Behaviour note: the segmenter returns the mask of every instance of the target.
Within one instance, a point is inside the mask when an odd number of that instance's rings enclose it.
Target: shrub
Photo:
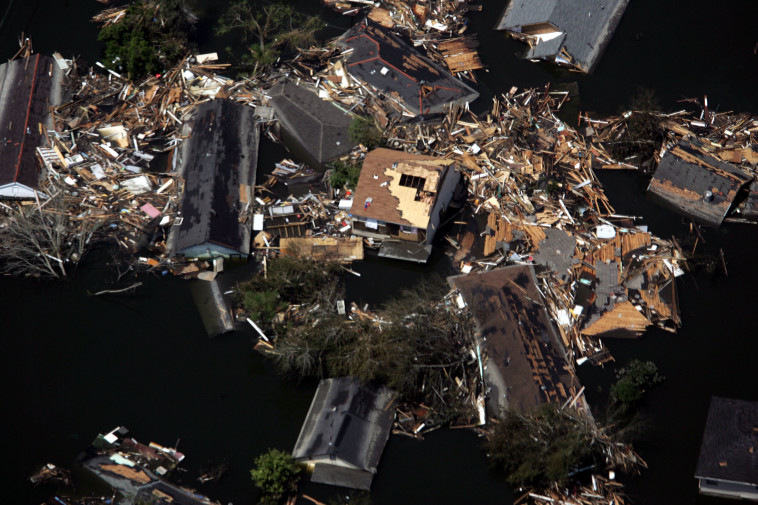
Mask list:
[[[362,144],[368,149],[372,149],[379,146],[382,142],[382,132],[376,125],[372,118],[361,116],[356,116],[351,122],[348,128],[348,133],[351,141]]]
[[[630,361],[628,365],[618,370],[616,374],[618,380],[611,387],[610,393],[612,401],[624,405],[630,405],[640,400],[645,392],[651,387],[663,381],[665,378],[659,374],[656,366],[652,361],[643,362],[637,359]]]
[[[251,477],[255,484],[262,492],[262,503],[274,503],[279,501],[287,495],[296,491],[302,470],[301,466],[286,452],[276,449],[270,449],[256,458],[254,468],[250,471]]]

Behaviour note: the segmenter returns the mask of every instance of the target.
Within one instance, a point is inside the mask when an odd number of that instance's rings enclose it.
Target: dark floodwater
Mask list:
[[[113,279],[101,262],[92,260],[68,283],[43,283],[0,277],[0,313],[3,317],[2,395],[6,427],[0,435],[3,452],[3,496],[8,503],[37,504],[50,496],[51,489],[34,489],[25,479],[36,466],[49,461],[66,467],[96,434],[123,423],[140,439],[178,445],[188,456],[182,478],[189,485],[205,463],[226,460],[232,471],[217,485],[200,488],[222,502],[252,503],[257,497],[247,472],[255,456],[269,447],[292,448],[316,386],[313,382],[295,384],[279,379],[267,362],[251,350],[252,334],[246,329],[210,341],[192,302],[188,283],[167,277],[147,277],[135,297],[91,297],[87,292],[109,287]],[[654,360],[668,380],[649,395],[646,410],[654,426],[637,446],[651,469],[628,480],[631,497],[639,504],[720,503],[698,497],[693,476],[710,395],[758,400],[753,363],[758,356],[751,316],[754,310],[756,227],[727,225],[705,233],[704,253],[725,250],[729,276],[701,272],[678,280],[683,326],[677,335],[652,330],[639,341],[607,341],[620,364],[633,357]],[[629,7],[594,76],[567,74],[516,59],[522,46],[490,30],[505,2],[485,0],[483,13],[471,15],[471,30],[480,33],[481,54],[490,71],[479,75],[484,88],[494,93],[516,86],[542,85],[547,81],[579,81],[583,110],[614,114],[642,86],[654,88],[664,109],[678,110],[677,99],[705,94],[722,110],[756,111],[757,56],[753,53],[758,35],[753,25],[758,9],[753,1],[689,2],[634,0]],[[499,474],[488,471],[476,435],[462,431],[438,431],[422,442],[391,436],[371,494],[376,504],[501,504],[513,501]],[[33,36],[36,50],[97,59],[96,29],[87,21],[101,6],[93,0],[5,0],[0,7],[0,57],[8,58],[16,51],[16,38],[21,31]],[[354,265],[361,277],[348,276],[348,301],[377,304],[389,295],[428,276],[446,272],[450,265],[438,253],[427,267],[373,260]],[[681,219],[644,198],[645,182],[632,174],[614,173],[601,176],[617,212],[642,215],[654,234],[686,236],[689,228]],[[578,370],[592,403],[601,408],[614,367],[585,368]],[[210,21],[199,23],[200,50],[221,50],[235,41],[215,39]],[[264,171],[285,154],[279,146],[263,143],[260,166]],[[348,19],[326,13],[332,37],[348,24]],[[217,14],[224,2],[202,1],[202,14],[207,20]],[[335,490],[311,485],[308,492],[326,500]],[[298,1],[299,7],[318,12],[320,1]],[[225,273],[228,284],[245,272]]]

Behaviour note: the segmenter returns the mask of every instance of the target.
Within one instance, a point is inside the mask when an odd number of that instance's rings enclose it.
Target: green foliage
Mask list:
[[[316,39],[316,33],[325,25],[319,17],[305,15],[292,6],[282,1],[269,2],[263,1],[235,0],[222,14],[216,27],[216,33],[221,36],[240,29],[244,41],[251,44],[243,62],[250,65],[265,66],[274,63],[280,55],[283,48],[294,48],[312,44]]]
[[[189,47],[190,15],[183,0],[141,0],[128,7],[124,16],[119,22],[103,27],[100,32],[98,38],[105,43],[105,63],[107,67],[126,74],[129,78],[136,79],[152,74],[158,73],[177,64]]]
[[[331,293],[336,287],[336,273],[339,267],[329,263],[320,263],[296,257],[286,256],[281,256],[269,262],[266,275],[260,273],[248,281],[239,285],[238,290],[240,297],[239,301],[250,317],[258,321],[269,323],[274,319],[276,313],[284,309],[289,304],[306,304],[313,303],[323,294]]]
[[[509,484],[515,487],[532,486],[542,488],[554,483],[563,484],[567,482],[571,471],[593,460],[593,432],[587,421],[576,411],[568,409],[561,410],[557,405],[545,404],[531,414],[526,415],[513,411],[507,411],[501,423],[496,426],[485,447],[493,467],[505,470]]]
[[[363,144],[367,149],[372,149],[381,145],[383,139],[382,136],[382,132],[371,118],[360,116],[356,116],[351,122],[348,128],[348,133],[352,142]]]
[[[302,468],[288,453],[277,449],[270,449],[256,458],[254,467],[251,471],[251,477],[257,487],[261,490],[263,495],[261,502],[266,503],[276,503],[289,494],[296,491]]]
[[[360,174],[362,168],[360,164],[346,162],[338,160],[331,164],[332,173],[330,179],[331,186],[336,189],[347,187],[354,190],[357,184]]]
[[[403,400],[426,403],[437,413],[436,422],[442,423],[469,414],[467,399],[459,396],[457,388],[449,388],[453,376],[464,377],[475,372],[475,361],[471,360],[467,350],[472,347],[474,326],[470,315],[458,315],[437,301],[442,297],[438,288],[427,288],[405,293],[376,314],[381,323],[356,317],[352,321],[335,313],[334,303],[322,303],[318,310],[308,310],[306,318],[298,324],[279,330],[273,357],[280,371],[295,378],[312,377],[323,378],[349,375],[357,377],[364,382],[376,382],[387,386],[398,392]]]
[[[614,403],[629,406],[639,401],[642,397],[645,391],[666,379],[658,373],[657,365],[650,361],[644,362],[636,359],[629,362],[628,365],[618,370],[616,374],[618,380],[610,387],[611,398]]]

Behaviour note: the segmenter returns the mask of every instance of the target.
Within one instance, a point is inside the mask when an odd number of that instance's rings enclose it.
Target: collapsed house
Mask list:
[[[185,133],[189,137],[182,145],[179,171],[185,182],[180,216],[175,221],[169,237],[168,248],[171,254],[192,258],[246,256],[250,253],[251,229],[247,214],[252,201],[256,175],[259,132],[252,108],[223,99],[216,99],[199,105],[192,121],[185,124]]]
[[[394,408],[395,393],[388,389],[361,385],[357,379],[349,377],[325,379],[320,382],[299,435],[292,455],[295,460],[307,465],[312,471],[311,481],[356,489],[369,490],[382,453],[391,431],[395,413]]]
[[[714,496],[758,501],[758,402],[716,397],[712,397],[695,474],[698,480],[700,493]]]
[[[658,166],[648,188],[648,192],[660,201],[687,216],[713,227],[719,227],[735,200],[737,193],[752,181],[752,177],[740,169],[710,154],[701,141],[693,139],[683,139],[662,155]]]
[[[184,455],[171,448],[150,442],[147,446],[127,436],[129,431],[121,426],[104,435],[99,435],[88,449],[78,457],[77,461],[85,468],[113,488],[120,498],[118,503],[122,505],[136,505],[144,503],[159,505],[218,505],[218,503],[191,490],[173,484],[163,479],[184,459]]]
[[[457,290],[462,298],[458,303],[467,305],[475,318],[480,336],[482,352],[487,357],[483,369],[484,379],[490,392],[488,409],[492,415],[500,415],[504,410],[509,408],[527,412],[545,403],[562,404],[582,400],[578,407],[587,408],[579,391],[579,383],[570,366],[566,351],[549,317],[542,300],[533,265],[515,265],[483,272],[449,277],[448,282]]]
[[[356,25],[338,39],[338,45],[343,50],[345,70],[354,78],[365,83],[373,89],[373,95],[379,95],[396,105],[398,115],[412,116],[443,113],[446,105],[453,104],[463,105],[476,99],[480,95],[474,89],[455,78],[436,64],[421,54],[397,36],[383,28],[368,21]]]
[[[586,73],[592,72],[611,38],[630,0],[511,0],[497,24],[495,29],[508,31],[513,37],[528,43],[530,47],[524,55],[525,59],[550,61]]]
[[[276,85],[267,91],[275,116],[279,123],[282,136],[286,144],[294,144],[292,150],[304,152],[306,158],[314,162],[314,167],[348,153],[355,146],[355,142],[351,141],[347,130],[353,117],[346,110],[338,106],[336,102],[323,100],[314,91],[307,89],[306,84],[297,85],[289,80]]]
[[[354,194],[351,212],[353,234],[381,242],[379,256],[425,263],[431,254],[432,241],[446,211],[451,203],[456,188],[462,177],[453,160],[413,154],[381,148],[377,148],[366,155]]]
[[[0,65],[0,127],[3,131],[0,135],[0,199],[34,199],[39,187],[40,173],[35,155],[37,149],[46,143],[45,129],[53,130],[52,116],[49,112],[49,107],[60,105],[62,94],[62,68],[51,57],[35,54]],[[62,159],[62,154],[51,154]]]

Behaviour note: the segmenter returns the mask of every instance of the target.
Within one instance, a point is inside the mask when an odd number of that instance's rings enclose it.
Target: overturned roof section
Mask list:
[[[368,153],[365,158],[354,195],[354,202],[350,212],[352,216],[426,229],[429,225],[430,213],[438,196],[437,192],[446,169],[454,161],[430,156],[409,154],[401,151],[379,148]]]
[[[0,198],[33,198],[38,187],[38,170],[35,158],[35,149],[40,146],[43,138],[39,130],[40,122],[51,128],[49,108],[58,104],[61,90],[60,81],[61,71],[52,58],[36,54],[0,65],[0,148]]]
[[[496,30],[505,30],[527,36],[530,40],[531,46],[525,57],[529,59],[556,60],[585,72],[591,72],[594,68],[613,34],[630,0],[512,0],[496,26]]]
[[[395,393],[388,389],[364,386],[355,378],[344,377],[321,381],[315,395],[292,454],[297,461],[314,465],[312,481],[352,488],[368,490],[393,424]]]
[[[521,411],[529,411],[544,403],[563,403],[576,393],[578,381],[571,371],[565,355],[565,351],[541,301],[541,296],[537,288],[534,270],[531,265],[517,265],[482,273],[448,278],[452,285],[459,290],[476,320],[486,345],[488,384],[493,391],[490,396],[496,403],[496,409],[514,408]]]
[[[649,192],[660,198],[680,212],[686,215],[711,226],[719,226],[725,217],[739,190],[751,181],[751,177],[740,169],[715,157],[706,151],[700,141],[683,139],[661,157],[660,163],[648,188]]]
[[[758,402],[712,397],[707,419],[695,476],[699,478],[722,480],[758,486]]]
[[[289,135],[295,139],[311,158],[320,164],[349,152],[355,144],[349,138],[348,129],[352,118],[332,102],[322,100],[315,92],[288,81],[276,85],[268,91],[277,119]]]
[[[351,75],[375,88],[401,104],[414,115],[442,113],[445,105],[453,103],[461,104],[474,101],[479,95],[475,90],[458,80],[390,32],[365,20],[353,27],[339,39],[340,46],[346,50],[346,68]]]
[[[259,132],[255,121],[253,109],[227,100],[216,99],[202,104],[197,109],[191,127],[190,138],[185,141],[182,151],[181,172],[185,180],[184,196],[182,203],[181,224],[173,233],[175,237],[171,246],[172,252],[183,254],[192,248],[207,244],[248,255],[250,248],[250,228],[239,222],[239,214],[245,202],[251,199],[251,189],[255,183]]]

